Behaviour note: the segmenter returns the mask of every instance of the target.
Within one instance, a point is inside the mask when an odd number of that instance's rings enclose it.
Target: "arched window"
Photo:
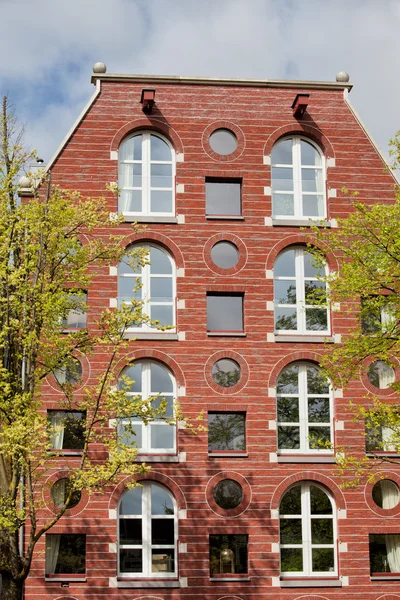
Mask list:
[[[273,217],[283,219],[322,219],[326,217],[325,183],[325,164],[324,157],[321,151],[311,140],[298,136],[280,139],[273,147],[271,156],[272,182]]]
[[[118,275],[118,290],[119,306],[131,303],[132,299],[143,302],[142,311],[153,321],[157,321],[157,324],[133,322],[130,329],[144,331],[157,331],[157,326],[175,326],[175,267],[173,259],[168,252],[159,246],[149,245],[142,245],[148,253],[146,265],[133,264],[128,253],[119,264]]]
[[[327,269],[321,269],[315,266],[312,255],[303,247],[292,247],[280,253],[275,262],[274,269],[274,295],[275,317],[275,330],[303,334],[318,332],[325,334],[329,333],[329,320],[328,307],[326,301],[326,284],[318,279],[327,273]]]
[[[314,452],[331,453],[332,451],[329,445],[333,440],[332,419],[332,392],[326,379],[322,376],[319,368],[311,362],[296,362],[289,365],[281,371],[277,383],[277,409],[278,453],[303,453]]]
[[[143,482],[141,486],[125,491],[121,498],[118,509],[119,574],[123,576],[160,578],[173,577],[177,575],[177,548],[178,530],[176,502],[172,495],[165,487],[153,482]]]
[[[337,574],[336,539],[335,508],[333,500],[329,494],[319,485],[311,482],[305,482],[291,486],[281,499],[279,510],[280,516],[280,543],[281,575],[286,576],[332,576]]]
[[[152,403],[153,408],[158,408],[163,399],[166,403],[165,414],[145,425],[140,415],[120,420],[118,426],[118,433],[122,443],[136,445],[140,453],[152,454],[173,453],[176,448],[176,426],[166,423],[165,419],[173,416],[173,403],[176,396],[175,381],[172,373],[158,362],[150,360],[142,360],[125,367],[120,374],[120,381],[124,383],[124,389],[128,379],[127,395],[136,396],[142,401],[156,397]]]
[[[175,164],[175,154],[169,143],[158,134],[145,131],[127,138],[122,142],[119,148],[119,187],[120,191],[119,204],[119,211],[128,215],[143,215],[170,216],[174,214],[174,190]]]

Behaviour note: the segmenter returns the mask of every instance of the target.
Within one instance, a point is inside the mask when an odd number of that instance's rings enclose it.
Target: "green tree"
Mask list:
[[[62,325],[70,310],[82,313],[86,310],[83,290],[87,290],[90,282],[104,266],[121,258],[124,250],[118,237],[109,233],[112,225],[100,199],[83,199],[77,192],[63,191],[52,186],[48,178],[39,184],[39,192],[26,201],[19,202],[17,180],[35,155],[23,151],[20,132],[4,98],[1,120],[0,173],[0,567],[3,600],[20,600],[36,544],[77,500],[80,490],[96,490],[118,480],[121,474],[135,474],[148,468],[135,462],[136,448],[122,443],[115,430],[109,429],[109,420],[139,415],[145,423],[155,418],[165,418],[165,399],[142,400],[125,393],[132,381],[125,380],[116,388],[114,366],[126,344],[124,333],[129,324],[146,321],[141,302],[134,300],[120,310],[107,310],[100,317],[94,332],[84,329],[61,335]],[[42,499],[41,488],[57,456],[51,436],[41,396],[43,384],[52,373],[57,376],[63,395],[62,407],[69,421],[86,414],[85,423],[68,423],[72,445],[81,439],[80,464],[70,475],[57,498],[57,513],[48,518]],[[85,388],[77,402],[75,391],[80,378],[76,368],[76,353],[89,354],[100,350],[109,356],[107,367],[95,385]],[[130,257],[132,264],[143,265],[148,259],[144,252],[136,249]],[[90,450],[94,442],[103,445],[102,459]],[[25,533],[24,550],[18,541],[21,527]],[[83,234],[88,243],[80,243]]]
[[[400,381],[394,381],[394,369],[400,358],[400,190],[396,188],[394,201],[368,205],[359,201],[356,194],[347,194],[351,213],[347,218],[338,219],[338,229],[328,229],[314,227],[310,239],[310,247],[317,263],[322,264],[325,255],[330,253],[336,256],[340,264],[338,272],[330,273],[325,279],[329,287],[329,295],[332,306],[339,302],[342,315],[348,313],[354,317],[354,324],[343,338],[341,344],[327,345],[325,354],[321,361],[325,372],[335,387],[346,388],[351,379],[358,378],[365,369],[365,358],[373,359],[373,366],[368,371],[368,378],[375,387],[391,387],[396,391],[400,391]],[[364,420],[367,434],[367,449],[377,460],[354,457],[354,449],[344,448],[338,455],[338,461],[344,473],[351,467],[356,472],[355,483],[363,476],[374,477],[382,460],[398,462],[375,451],[390,449],[400,455],[400,422],[399,403],[382,402],[373,394],[368,394],[363,406],[352,405],[355,420]],[[386,436],[382,436],[382,430],[386,431]],[[320,250],[315,249],[315,242]]]

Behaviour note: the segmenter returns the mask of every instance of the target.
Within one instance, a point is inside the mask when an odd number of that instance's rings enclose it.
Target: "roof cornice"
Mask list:
[[[344,82],[309,81],[299,80],[272,80],[244,79],[189,77],[177,76],[155,75],[121,74],[103,73],[93,73],[90,81],[94,84],[98,81],[126,82],[149,83],[193,85],[228,86],[249,87],[268,88],[299,88],[304,89],[351,90],[353,86],[352,83]]]

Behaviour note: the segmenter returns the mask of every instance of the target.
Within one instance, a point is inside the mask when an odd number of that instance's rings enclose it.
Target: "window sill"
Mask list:
[[[80,331],[83,331],[87,329],[87,327],[86,325],[82,327],[70,327],[66,328],[61,331],[62,334],[69,334],[76,333]]]
[[[247,575],[242,576],[233,574],[225,577],[221,575],[217,576],[211,576],[210,578],[210,582],[236,582],[245,581],[249,581],[252,579]]]
[[[342,587],[342,581],[337,578],[323,578],[319,579],[305,578],[295,578],[289,579],[281,578],[280,583],[280,587],[289,588],[294,588],[299,587],[303,588],[316,587]]]
[[[222,337],[246,337],[247,335],[245,332],[241,331],[207,331],[207,336],[210,337],[217,337],[215,336]]]
[[[318,220],[318,219],[315,220],[311,218],[295,219],[272,218],[272,226],[280,226],[303,227],[310,227],[314,226],[321,227],[332,227],[331,221],[323,219]]]
[[[335,457],[332,455],[309,454],[305,455],[288,454],[280,455],[278,453],[277,460],[278,463],[327,463],[331,464],[335,463]]]
[[[244,216],[240,215],[206,215],[206,220],[232,220],[245,221]]]
[[[400,573],[376,573],[371,575],[370,579],[372,580],[370,581],[385,581],[400,580]]]
[[[285,342],[314,343],[334,343],[334,337],[328,334],[316,335],[305,334],[301,335],[282,334],[274,333],[274,342]]]
[[[163,223],[178,224],[178,219],[174,216],[160,216],[132,215],[123,213],[124,222],[133,223],[131,222],[146,223]]]
[[[67,575],[59,574],[47,574],[45,577],[45,581],[48,582],[80,582],[85,583],[87,580],[86,575],[78,576],[80,575],[71,575],[65,574]]]
[[[179,455],[154,455],[138,454],[135,460],[139,462],[152,463],[177,463],[182,462]]]
[[[117,578],[117,588],[122,589],[145,588],[180,588],[181,584],[180,580],[175,579],[145,580],[147,579],[139,580],[134,580]]]
[[[82,456],[83,452],[83,448],[82,450],[78,450],[58,449],[54,448],[52,449],[51,449],[50,453],[55,455],[58,456]]]
[[[178,333],[159,331],[161,332],[126,332],[124,335],[124,339],[133,340],[174,340],[174,341],[178,340]]]
[[[228,452],[219,451],[221,452],[209,452],[208,455],[209,458],[246,458],[248,457],[248,453],[244,452],[238,452],[230,451],[232,452],[226,451]]]
[[[399,459],[400,458],[400,454],[393,452],[387,451],[389,452],[381,451],[378,451],[374,452],[367,452],[366,455],[369,458],[395,458]]]

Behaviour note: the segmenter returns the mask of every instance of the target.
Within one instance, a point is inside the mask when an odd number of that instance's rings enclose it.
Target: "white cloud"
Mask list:
[[[397,100],[400,91],[398,37],[400,26],[400,6],[397,0],[378,2],[374,0],[304,0],[300,3],[292,0],[153,0],[69,0],[66,4],[60,0],[18,1],[0,0],[3,28],[0,43],[1,57],[11,57],[0,64],[1,91],[11,93],[23,120],[27,120],[29,140],[47,160],[59,144],[93,91],[89,81],[93,63],[99,60],[106,62],[109,72],[197,75],[220,77],[319,79],[333,81],[338,70],[348,70],[355,86],[350,98],[381,147],[385,150],[388,138],[400,127],[397,111]]]

